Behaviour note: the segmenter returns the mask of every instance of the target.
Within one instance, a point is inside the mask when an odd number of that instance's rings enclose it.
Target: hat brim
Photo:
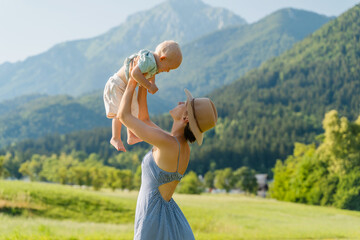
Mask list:
[[[187,108],[188,116],[189,121],[190,129],[193,133],[199,146],[202,145],[203,139],[203,134],[200,130],[196,122],[194,113],[193,108],[191,104],[192,100],[194,99],[190,92],[186,89],[184,89],[185,93],[187,97],[187,101],[186,104]]]

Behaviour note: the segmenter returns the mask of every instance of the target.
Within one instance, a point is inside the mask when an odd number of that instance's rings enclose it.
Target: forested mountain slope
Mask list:
[[[336,19],[326,25],[282,55],[266,62],[261,67],[250,72],[232,84],[221,89],[215,91],[210,95],[218,109],[220,120],[214,135],[210,137],[206,144],[207,149],[200,149],[194,152],[194,157],[205,162],[210,156],[222,166],[228,165],[233,166],[245,164],[263,171],[272,168],[277,158],[283,159],[292,152],[293,146],[295,141],[307,143],[314,141],[315,136],[321,132],[321,122],[325,113],[332,109],[336,109],[339,113],[353,121],[360,114],[360,70],[359,66],[360,58],[360,5],[357,5]]]

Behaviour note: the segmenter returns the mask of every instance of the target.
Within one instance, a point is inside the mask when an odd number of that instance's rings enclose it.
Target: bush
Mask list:
[[[360,187],[354,187],[349,190],[345,191],[338,191],[337,198],[335,204],[336,207],[346,209],[352,210],[356,210],[360,211]]]
[[[354,170],[350,172],[346,175],[341,178],[338,186],[338,190],[335,196],[335,206],[340,208],[354,210],[360,210],[360,168],[355,168]]]
[[[258,186],[257,181],[255,175],[255,171],[245,166],[238,169],[234,172],[234,176],[235,186],[237,188],[239,188],[247,193],[256,193],[257,191]]]
[[[216,170],[215,173],[214,186],[219,189],[225,189],[227,193],[228,192],[232,189],[235,183],[234,178],[233,172],[231,168],[227,168],[220,170]]]
[[[191,171],[182,179],[182,180],[177,191],[178,193],[191,194],[199,194],[203,191],[202,186],[202,184],[198,178],[195,172]]]

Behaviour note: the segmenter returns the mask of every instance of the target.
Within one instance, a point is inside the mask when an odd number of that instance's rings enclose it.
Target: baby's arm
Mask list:
[[[157,128],[162,130],[161,128],[151,121],[149,116],[147,104],[147,90],[143,87],[139,86],[138,91],[138,96],[139,112],[138,119],[142,120],[143,122],[152,127]],[[150,80],[151,82],[153,78],[151,78]]]
[[[156,93],[158,90],[157,85],[156,87],[155,83],[151,83],[151,82],[147,80],[141,71],[139,67],[140,66],[135,66],[131,72],[131,75],[140,85],[144,87],[152,94]]]
[[[155,74],[154,76],[148,79],[148,81],[152,84],[156,86],[155,81]]]

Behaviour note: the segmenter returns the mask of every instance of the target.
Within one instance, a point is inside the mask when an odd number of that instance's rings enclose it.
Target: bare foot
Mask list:
[[[130,131],[128,131],[128,136],[127,143],[130,145],[137,144],[135,143],[142,142],[142,140],[135,135],[135,134]]]
[[[120,139],[116,139],[112,138],[110,141],[111,145],[113,145],[118,151],[122,151],[126,152],[126,150],[121,140]]]

